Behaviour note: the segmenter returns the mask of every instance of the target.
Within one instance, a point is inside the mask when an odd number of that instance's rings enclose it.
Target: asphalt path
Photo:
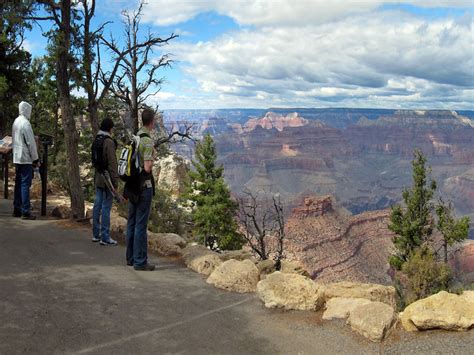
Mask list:
[[[54,354],[58,353],[81,354],[383,354],[474,354],[474,332],[461,333],[435,332],[408,334],[398,329],[383,343],[375,345],[353,332],[341,322],[321,322],[321,313],[305,312],[287,312],[265,309],[255,295],[230,293],[216,289],[206,283],[203,277],[185,268],[181,261],[151,256],[151,262],[158,264],[157,270],[152,272],[138,272],[125,265],[125,247],[101,246],[90,241],[91,236],[88,228],[70,223],[47,220],[25,221],[11,217],[11,201],[0,200],[0,354]]]

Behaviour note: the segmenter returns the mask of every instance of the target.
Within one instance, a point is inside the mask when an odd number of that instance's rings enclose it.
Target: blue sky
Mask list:
[[[372,0],[352,1],[333,0],[330,5],[321,0],[242,0],[238,1],[214,0],[149,0],[145,8],[143,20],[144,35],[148,28],[162,37],[175,32],[181,36],[162,50],[171,53],[175,61],[173,68],[159,73],[167,79],[160,93],[150,100],[165,110],[173,108],[298,107],[362,107],[474,109],[474,70],[473,7],[471,1],[452,1],[432,0],[385,2]],[[135,1],[105,0],[98,5],[96,24],[112,20],[105,33],[113,33],[120,44],[122,35],[121,12],[124,8],[134,9]],[[43,55],[47,41],[36,26],[27,36],[26,47],[36,56]]]

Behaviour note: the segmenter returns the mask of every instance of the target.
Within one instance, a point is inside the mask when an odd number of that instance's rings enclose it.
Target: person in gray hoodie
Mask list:
[[[13,157],[13,162],[15,166],[16,175],[15,179],[14,200],[14,216],[33,221],[36,217],[31,214],[30,195],[30,190],[33,174],[33,167],[39,166],[39,161],[37,147],[35,137],[29,120],[31,116],[32,106],[26,102],[22,101],[19,105],[19,115],[14,121],[12,129]]]

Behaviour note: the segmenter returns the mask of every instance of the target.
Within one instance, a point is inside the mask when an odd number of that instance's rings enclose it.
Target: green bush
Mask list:
[[[161,233],[175,233],[185,237],[189,232],[189,223],[191,218],[189,213],[188,213],[175,201],[171,197],[170,193],[165,190],[157,188],[156,193],[153,199],[149,222],[149,228],[152,232]]]
[[[451,279],[451,270],[446,264],[437,261],[433,252],[429,248],[423,247],[414,252],[407,262],[403,264],[402,271],[405,277],[401,280],[404,300],[407,305],[415,301],[429,296],[443,290],[448,290]]]

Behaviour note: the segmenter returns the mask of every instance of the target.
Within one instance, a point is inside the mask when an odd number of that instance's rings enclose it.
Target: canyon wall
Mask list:
[[[330,196],[306,198],[301,206],[296,207],[288,220],[287,227],[286,253],[289,258],[299,261],[310,274],[313,279],[324,282],[347,281],[373,282],[385,284],[390,284],[388,258],[392,249],[392,240],[393,233],[388,230],[387,225],[390,211],[380,211],[368,212],[353,216],[344,211],[334,207],[333,200]]]

